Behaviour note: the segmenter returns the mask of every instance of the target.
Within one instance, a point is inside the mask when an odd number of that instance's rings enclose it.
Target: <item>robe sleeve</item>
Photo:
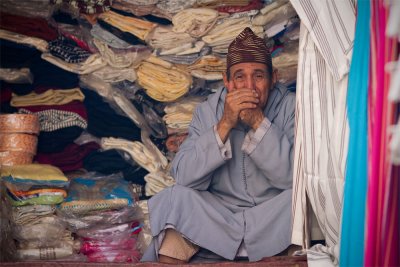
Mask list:
[[[284,121],[282,129],[265,118],[257,130],[250,130],[246,136],[242,146],[242,151],[247,154],[255,163],[260,170],[273,186],[282,189],[288,189],[292,187],[293,159],[294,128],[295,122],[294,107],[295,109],[295,98],[285,101],[285,105],[280,111]]]
[[[198,190],[207,190],[210,184],[213,172],[231,158],[229,153],[230,143],[230,139],[221,147],[217,139],[219,136],[215,134],[214,126],[205,126],[203,121],[200,118],[200,113],[199,109],[196,109],[191,123],[189,127],[189,135],[181,146],[172,163],[171,174],[175,179],[177,184],[178,184]]]

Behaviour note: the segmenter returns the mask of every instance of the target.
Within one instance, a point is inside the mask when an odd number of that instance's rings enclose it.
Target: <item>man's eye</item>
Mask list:
[[[237,75],[239,76],[235,76],[235,80],[239,81],[243,80],[243,76],[241,75]]]
[[[257,74],[256,77],[257,80],[261,80],[264,79],[264,75],[262,74]]]

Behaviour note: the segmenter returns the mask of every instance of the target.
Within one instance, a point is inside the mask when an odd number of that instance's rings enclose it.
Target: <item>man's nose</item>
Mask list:
[[[252,90],[255,89],[255,83],[254,79],[250,76],[251,77],[247,77],[246,80],[246,86],[247,88]]]

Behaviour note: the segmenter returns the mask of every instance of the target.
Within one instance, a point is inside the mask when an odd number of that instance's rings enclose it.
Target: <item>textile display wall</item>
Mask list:
[[[146,199],[175,183],[169,173],[170,163],[186,137],[194,109],[210,95],[223,87],[222,75],[226,68],[226,56],[228,45],[245,27],[249,27],[267,42],[272,54],[279,81],[295,91],[296,84],[299,28],[299,19],[289,0],[277,1],[246,0],[234,1],[173,1],[161,0],[149,1],[127,0],[101,1],[56,1],[40,0],[15,2],[7,0],[1,2],[0,27],[0,48],[1,110],[0,121],[9,126],[9,115],[23,121],[23,116],[33,116],[37,121],[37,133],[24,132],[19,135],[32,141],[27,145],[16,139],[14,146],[0,147],[0,164],[3,169],[12,168],[3,174],[2,198],[5,202],[1,220],[9,223],[9,227],[2,228],[1,243],[12,242],[16,246],[0,260],[50,260],[57,259],[96,262],[138,262],[150,240]],[[60,176],[61,182],[54,178],[45,178],[46,168]],[[0,127],[0,138],[9,138],[12,133],[2,133]],[[31,230],[37,232],[37,237],[28,234]]]

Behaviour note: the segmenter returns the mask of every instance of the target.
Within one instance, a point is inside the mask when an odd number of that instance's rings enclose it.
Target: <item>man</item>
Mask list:
[[[224,76],[225,88],[217,92],[196,109],[189,130],[189,134],[173,161],[171,172],[177,184],[162,191],[149,201],[151,231],[154,239],[143,257],[142,261],[157,260],[167,263],[179,263],[188,262],[192,256],[202,248],[230,260],[244,256],[253,261],[282,252],[290,245],[291,230],[292,154],[294,134],[294,113],[295,95],[282,86],[275,83],[270,54],[263,40],[254,34],[250,28],[245,28],[229,46],[227,58],[227,72]]]

